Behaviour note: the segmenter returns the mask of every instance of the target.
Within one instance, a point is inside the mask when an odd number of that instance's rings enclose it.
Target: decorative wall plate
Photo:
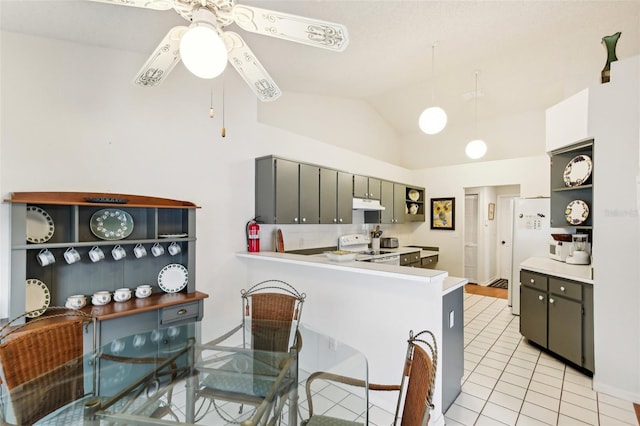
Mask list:
[[[120,240],[126,238],[132,233],[134,226],[133,218],[128,212],[117,209],[103,209],[94,213],[90,220],[90,228],[92,233],[97,237],[104,240]]]
[[[420,193],[416,190],[415,189],[411,189],[408,194],[410,200],[413,201],[418,201],[420,196]]]
[[[567,206],[565,212],[565,216],[568,223],[574,225],[578,225],[584,223],[587,219],[589,215],[589,208],[586,202],[579,200],[572,200]]]
[[[50,215],[46,211],[39,207],[35,206],[27,206],[26,217],[26,241],[33,243],[44,243],[50,240],[53,235],[55,230],[54,223]]]
[[[585,183],[589,177],[592,171],[592,161],[590,157],[586,155],[579,155],[570,160],[570,161],[565,168],[563,175],[564,184],[568,187],[572,187],[579,186]]]
[[[41,281],[37,279],[26,279],[25,302],[25,311],[30,312],[26,317],[33,318],[42,315],[49,306],[51,297],[50,292],[46,285]]]
[[[159,287],[164,291],[168,293],[172,293],[179,292],[187,286],[188,280],[188,270],[182,264],[169,264],[160,271],[157,279]]]

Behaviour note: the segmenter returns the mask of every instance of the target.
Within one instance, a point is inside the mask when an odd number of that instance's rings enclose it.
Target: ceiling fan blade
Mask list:
[[[231,64],[238,72],[260,100],[264,102],[272,101],[278,98],[282,93],[279,88],[240,36],[234,32],[223,32],[221,36],[227,48],[228,54],[228,59]]]
[[[159,85],[180,60],[179,46],[181,37],[188,28],[185,26],[176,26],[171,29],[163,39],[136,75],[133,81],[135,84],[146,87],[154,87]]]
[[[146,8],[157,10],[168,10],[172,9],[174,5],[172,0],[89,0],[89,1],[120,5],[137,7]]]
[[[234,21],[244,30],[260,34],[267,35],[299,43],[335,51],[343,51],[347,46],[349,42],[347,28],[343,25],[335,23],[254,7],[236,4],[233,8]]]

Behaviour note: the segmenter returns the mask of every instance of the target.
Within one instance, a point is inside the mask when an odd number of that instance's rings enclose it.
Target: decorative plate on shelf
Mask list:
[[[120,240],[129,236],[132,232],[134,227],[133,218],[128,212],[117,209],[103,209],[94,213],[90,220],[90,228],[92,233],[97,237],[104,240]]]
[[[160,271],[157,279],[159,287],[164,291],[168,293],[172,293],[179,292],[187,286],[188,280],[188,270],[182,264],[169,264]]]
[[[582,200],[572,200],[567,206],[565,210],[565,216],[568,223],[574,225],[580,225],[586,221],[589,215],[589,208],[586,202]]]
[[[420,194],[417,190],[413,189],[412,189],[408,192],[408,196],[411,201],[418,201],[420,196]]]
[[[178,233],[174,234],[159,234],[158,237],[161,238],[181,238],[186,237],[189,235],[186,233]]]
[[[48,307],[51,299],[50,292],[46,285],[41,281],[37,279],[26,279],[25,302],[25,312],[31,312],[25,316],[30,318],[34,318],[43,314]]]
[[[27,206],[26,217],[26,241],[33,243],[44,243],[50,240],[53,235],[55,230],[54,223],[50,215],[46,211],[39,207],[35,206]]]
[[[579,155],[570,160],[570,161],[565,168],[563,175],[564,184],[568,187],[572,187],[579,186],[586,182],[592,171],[592,161],[590,157],[586,155]]]

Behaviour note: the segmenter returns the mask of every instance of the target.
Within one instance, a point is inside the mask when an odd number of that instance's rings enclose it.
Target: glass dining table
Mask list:
[[[145,333],[121,337],[83,356],[82,382],[84,386],[84,396],[39,420],[36,424],[47,425],[170,425],[199,424],[214,425],[237,424],[246,425],[277,424],[296,425],[308,418],[308,398],[304,383],[310,374],[319,371],[352,377],[368,382],[367,358],[354,348],[302,323],[299,328],[303,343],[299,351],[295,346],[286,352],[253,349],[237,335],[207,343],[201,343],[201,323],[190,324],[155,329]],[[328,412],[332,417],[367,424],[368,412],[368,394],[366,390],[315,381],[308,392],[313,395],[314,413]],[[11,395],[3,390],[1,408],[5,419],[11,419]],[[78,377],[67,377],[70,383],[78,383]]]

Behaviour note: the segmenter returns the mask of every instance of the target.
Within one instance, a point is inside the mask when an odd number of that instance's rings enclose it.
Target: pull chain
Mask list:
[[[224,74],[223,72],[222,79],[223,77],[222,92],[222,124],[221,135],[224,139],[226,137],[225,118],[225,89],[224,78]]]
[[[210,118],[214,118],[215,114],[214,108],[213,105],[213,89],[211,89],[210,102],[210,109],[209,114]]]

